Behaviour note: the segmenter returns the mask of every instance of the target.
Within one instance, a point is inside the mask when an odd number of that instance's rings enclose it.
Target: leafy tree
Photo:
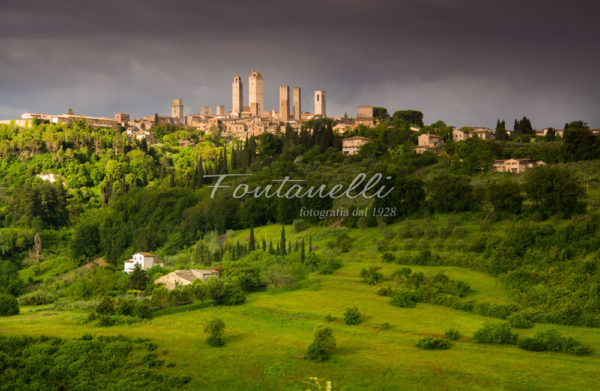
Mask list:
[[[389,118],[388,110],[386,108],[382,107],[373,107],[373,117],[378,120],[381,121],[387,121]]]
[[[413,110],[403,110],[394,112],[393,117],[394,120],[402,120],[415,125],[422,127],[424,126],[423,119],[423,113],[419,111]]]
[[[521,212],[523,202],[523,198],[520,187],[515,181],[508,180],[493,182],[488,188],[488,197],[494,208],[494,212],[501,213],[505,212],[517,214]]]
[[[313,341],[308,348],[306,355],[308,359],[320,361],[327,361],[330,357],[336,347],[336,341],[333,335],[333,330],[328,327],[319,327],[315,332]]]
[[[100,233],[97,223],[85,221],[77,225],[71,238],[70,247],[71,256],[77,260],[91,259],[101,252]]]
[[[538,166],[527,173],[525,181],[525,188],[527,195],[533,206],[533,210],[539,213],[541,216],[546,217],[560,213],[564,216],[568,217],[575,213],[583,212],[585,208],[585,204],[581,201],[584,195],[584,189],[578,181],[568,170],[554,166]]]
[[[132,289],[137,290],[144,291],[149,281],[149,279],[145,270],[143,270],[139,264],[136,264],[132,272],[129,277],[129,285]]]
[[[19,313],[19,308],[17,300],[13,295],[7,294],[0,294],[0,316],[8,316],[15,315]]]
[[[205,341],[211,346],[216,347],[223,346],[225,343],[224,338],[224,334],[225,324],[222,319],[213,319],[208,322],[205,328],[205,332],[210,336]]]
[[[476,202],[473,188],[468,177],[449,175],[441,175],[434,178],[429,187],[429,203],[432,209],[438,212],[466,211],[474,208]]]

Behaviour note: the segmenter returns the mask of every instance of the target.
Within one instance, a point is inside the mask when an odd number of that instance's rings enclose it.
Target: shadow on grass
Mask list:
[[[198,302],[187,305],[177,306],[166,308],[152,313],[152,318],[158,318],[163,316],[176,314],[186,312],[198,310],[213,306],[211,301],[206,301],[204,302]]]

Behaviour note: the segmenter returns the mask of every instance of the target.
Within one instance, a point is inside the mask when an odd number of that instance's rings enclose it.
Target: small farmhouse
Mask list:
[[[359,136],[355,136],[342,140],[342,151],[344,155],[354,155],[358,153],[360,147],[372,141],[371,139],[365,137]]]
[[[203,270],[194,269],[190,270],[177,270],[159,278],[154,281],[155,284],[159,284],[163,283],[168,290],[176,289],[175,288],[192,284],[194,280],[200,279],[201,281],[205,281],[211,278],[219,276],[219,272],[215,270]]]
[[[516,159],[496,160],[493,166],[492,165],[492,170],[499,172],[509,172],[513,174],[518,175],[522,174],[537,166],[546,164],[542,161],[537,161],[537,162],[530,158],[526,158],[524,159]]]
[[[135,266],[139,264],[142,270],[147,270],[155,266],[164,266],[164,264],[157,259],[153,254],[146,252],[139,252],[134,254],[130,260],[124,261],[124,273],[130,273],[134,271]]]
[[[431,151],[443,145],[443,141],[437,135],[429,134],[422,134],[418,136],[418,146],[414,148],[417,154],[421,154],[426,151]]]

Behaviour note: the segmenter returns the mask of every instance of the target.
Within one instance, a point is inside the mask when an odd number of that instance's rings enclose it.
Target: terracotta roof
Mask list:
[[[154,255],[152,253],[146,252],[137,252],[133,255],[138,254],[146,256],[151,256],[153,257]]]

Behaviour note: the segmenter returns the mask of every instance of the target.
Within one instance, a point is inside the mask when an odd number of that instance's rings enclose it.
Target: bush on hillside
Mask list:
[[[523,313],[517,312],[508,316],[507,320],[508,320],[511,326],[511,327],[515,328],[522,329],[532,328],[534,324],[533,323],[533,322],[526,317]]]
[[[533,337],[528,337],[519,339],[518,346],[523,349],[533,351],[543,351],[560,352],[575,355],[589,355],[594,351],[590,346],[583,344],[577,339],[570,337],[564,337],[561,333],[554,329],[549,330],[537,332]]]
[[[353,307],[349,307],[345,310],[344,315],[344,323],[347,325],[356,325],[361,323],[362,319],[362,317],[357,307],[355,306]]]
[[[511,331],[510,326],[506,323],[486,323],[481,329],[477,330],[474,335],[474,339],[480,343],[499,344],[516,344],[517,342],[518,336]]]
[[[383,274],[378,271],[382,268],[376,266],[372,266],[367,269],[363,268],[360,274],[360,275],[364,282],[368,284],[373,285],[377,284],[383,277]]]
[[[224,332],[225,326],[224,322],[220,319],[212,319],[207,324],[204,331],[210,335],[205,341],[211,346],[216,347],[223,346],[225,343],[223,336],[224,336]]]
[[[399,289],[394,292],[390,303],[395,306],[405,308],[412,308],[416,307],[416,303],[417,303],[415,295],[412,291],[405,289]]]
[[[451,328],[446,331],[445,334],[446,337],[451,340],[457,340],[459,337],[459,332],[455,329]]]
[[[320,361],[327,361],[332,353],[336,347],[336,341],[331,328],[327,327],[319,327],[315,332],[313,342],[309,346],[306,355],[308,359]]]
[[[449,341],[439,338],[425,337],[417,342],[416,346],[422,349],[429,350],[445,350],[450,349],[451,345]]]

